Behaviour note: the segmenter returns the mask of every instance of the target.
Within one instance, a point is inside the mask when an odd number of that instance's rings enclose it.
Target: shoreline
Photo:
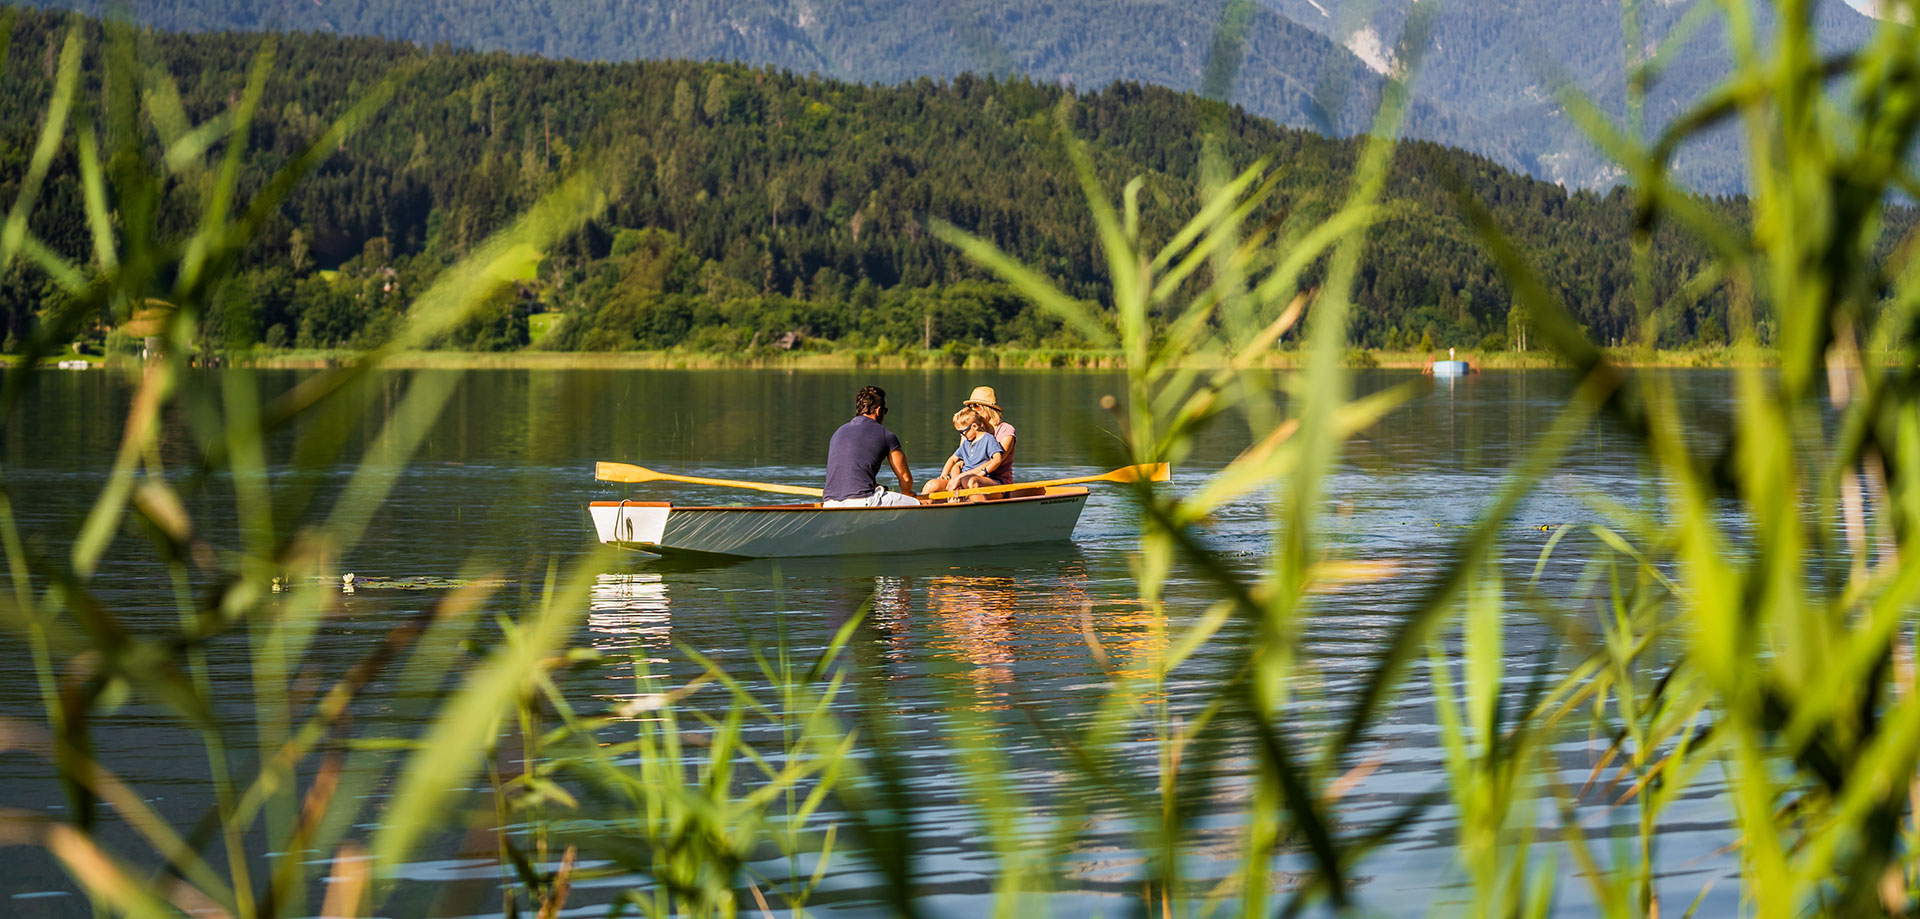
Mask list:
[[[509,352],[409,351],[388,355],[383,364],[390,369],[507,370],[712,370],[743,369],[788,370],[1124,370],[1124,355],[1118,351],[1046,349],[981,349],[965,352],[940,350],[875,352],[852,349],[837,351],[730,353],[662,351],[602,352],[516,351]],[[1604,348],[1615,365],[1636,368],[1724,368],[1777,365],[1777,354],[1771,350],[1742,354],[1731,348],[1667,350]],[[255,351],[230,356],[227,367],[260,369],[321,369],[349,364],[364,352],[347,349]],[[1565,366],[1554,353],[1537,351],[1459,355],[1484,370],[1556,369]],[[1419,370],[1428,363],[1428,352],[1351,349],[1347,354],[1346,365],[1353,369]],[[1260,366],[1272,370],[1297,369],[1305,357],[1297,351],[1275,351]],[[115,366],[134,358],[83,356],[92,367]],[[51,359],[42,363],[42,369],[57,369]],[[1221,365],[1203,362],[1198,370]],[[57,359],[75,360],[73,355],[59,355]]]

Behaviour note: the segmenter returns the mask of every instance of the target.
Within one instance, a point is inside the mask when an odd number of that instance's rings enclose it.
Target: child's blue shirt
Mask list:
[[[962,437],[959,446],[953,455],[961,460],[963,470],[970,470],[979,466],[995,455],[1003,453],[1004,449],[995,437],[982,432],[978,437],[970,441]]]

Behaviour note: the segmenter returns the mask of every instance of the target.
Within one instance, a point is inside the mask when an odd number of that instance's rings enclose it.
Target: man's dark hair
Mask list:
[[[878,387],[869,385],[864,387],[857,393],[855,401],[855,412],[859,415],[866,415],[877,409],[882,409],[886,407],[885,394],[884,390]]]

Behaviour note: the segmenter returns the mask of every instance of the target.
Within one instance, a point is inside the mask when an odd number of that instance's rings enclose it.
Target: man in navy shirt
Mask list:
[[[823,507],[842,507],[917,506],[920,502],[913,495],[913,479],[898,438],[881,423],[887,412],[884,390],[867,385],[856,394],[854,418],[836,430],[830,439]],[[876,482],[876,475],[883,460],[889,463],[899,482],[899,492],[888,492]]]

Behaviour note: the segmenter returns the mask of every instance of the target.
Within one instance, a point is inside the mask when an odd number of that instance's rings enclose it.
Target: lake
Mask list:
[[[1096,486],[1072,543],[960,554],[690,565],[630,554],[599,578],[577,646],[598,649],[607,665],[568,670],[560,686],[576,708],[596,711],[631,699],[633,660],[685,680],[700,671],[676,646],[691,648],[745,674],[754,646],[782,631],[795,649],[817,648],[869,603],[873,612],[854,637],[856,666],[884,689],[914,808],[916,901],[931,915],[976,915],[991,908],[996,864],[946,744],[957,718],[985,719],[1037,834],[1075,776],[1057,734],[1085,724],[1105,698],[1110,668],[1122,673],[1166,634],[1137,600],[1129,562],[1139,529],[1124,494]],[[1122,390],[1117,375],[1079,371],[797,372],[736,371],[490,371],[467,374],[360,541],[336,566],[369,586],[341,599],[312,652],[336,673],[361,658],[402,620],[444,596],[444,580],[482,573],[505,580],[503,598],[537,595],[552,563],[571,567],[593,547],[585,503],[624,495],[690,503],[732,503],[751,493],[672,485],[614,486],[592,480],[594,461],[622,461],[680,474],[817,485],[830,433],[850,416],[853,392],[871,382],[888,390],[889,417],[920,480],[934,475],[955,441],[948,418],[975,384],[994,385],[1020,435],[1017,466],[1023,480],[1099,472],[1115,438],[1099,398]],[[1343,557],[1392,563],[1394,575],[1316,595],[1304,636],[1310,687],[1294,725],[1309,736],[1339,712],[1395,622],[1491,497],[1512,461],[1552,422],[1571,387],[1556,371],[1494,372],[1448,382],[1406,372],[1359,371],[1357,390],[1413,383],[1412,401],[1352,441],[1328,486],[1324,539]],[[62,554],[110,469],[132,390],[118,374],[46,373],[0,440],[7,484],[34,551]],[[1606,423],[1595,424],[1505,529],[1501,565],[1523,580],[1557,529],[1598,519],[1592,497],[1641,505],[1650,489],[1632,441]],[[208,807],[206,753],[195,736],[134,700],[96,725],[103,761],[184,832]],[[1428,675],[1419,667],[1369,746],[1377,767],[1347,794],[1342,832],[1357,832],[1445,782]],[[1446,806],[1432,808],[1355,871],[1357,897],[1371,916],[1428,916],[1467,896]],[[1663,894],[1679,909],[1712,882],[1701,916],[1732,913],[1740,894],[1718,777],[1706,776],[1669,813],[1660,838]],[[1142,856],[1127,821],[1109,813],[1087,819],[1045,904],[1058,916],[1118,916],[1136,909]],[[365,417],[302,422],[332,427],[345,447],[338,456],[293,456],[291,430],[270,445],[277,492],[336,493],[395,408],[411,375],[393,373],[365,388]],[[498,915],[499,865],[461,854],[455,838],[408,868],[384,915],[414,915],[483,890],[467,912]],[[100,597],[134,625],[161,628],[175,622],[174,583],[141,538],[124,532],[95,581]],[[0,911],[23,917],[89,915],[86,900],[44,852],[14,847],[0,863]],[[1189,878],[1227,877],[1248,792],[1228,749],[1185,858]],[[1267,506],[1248,499],[1207,521],[1202,538],[1230,564],[1250,572],[1265,566],[1271,538]],[[859,858],[831,862],[809,912],[838,916],[889,914],[889,890]],[[1673,372],[1675,389],[1705,440],[1728,429],[1734,378],[1724,371]],[[42,761],[0,752],[0,803],[58,816],[63,796]],[[252,705],[244,636],[208,648],[210,677],[221,712],[243,718]],[[1209,431],[1168,487],[1190,490],[1250,443],[1245,423],[1224,421]],[[1556,648],[1548,629],[1512,611],[1504,651],[1513,693]],[[43,721],[37,682],[22,644],[0,664],[0,716]],[[1168,588],[1168,615],[1182,621],[1201,614],[1215,596],[1197,571],[1177,567]],[[234,541],[222,480],[187,495],[215,545]],[[1542,576],[1545,594],[1574,592],[1587,537],[1569,535]],[[1602,851],[1637,815],[1582,798],[1581,823]],[[1578,734],[1556,751],[1576,787],[1607,741]],[[160,454],[183,477],[192,470],[191,416],[180,411]],[[1586,888],[1563,857],[1558,915],[1591,915]],[[419,728],[372,701],[357,721],[379,736],[406,736]],[[1232,624],[1180,672],[1204,673],[1247,635]],[[579,884],[570,903],[590,916],[631,878]],[[1197,702],[1205,684],[1176,678],[1165,690],[1177,711]],[[264,395],[281,393],[302,377],[293,371],[248,374]],[[1278,889],[1308,863],[1291,851],[1272,866]],[[1145,777],[1156,765],[1147,744],[1123,744]],[[688,706],[724,706],[716,686],[689,697]],[[1538,827],[1556,833],[1560,817],[1543,804]]]

